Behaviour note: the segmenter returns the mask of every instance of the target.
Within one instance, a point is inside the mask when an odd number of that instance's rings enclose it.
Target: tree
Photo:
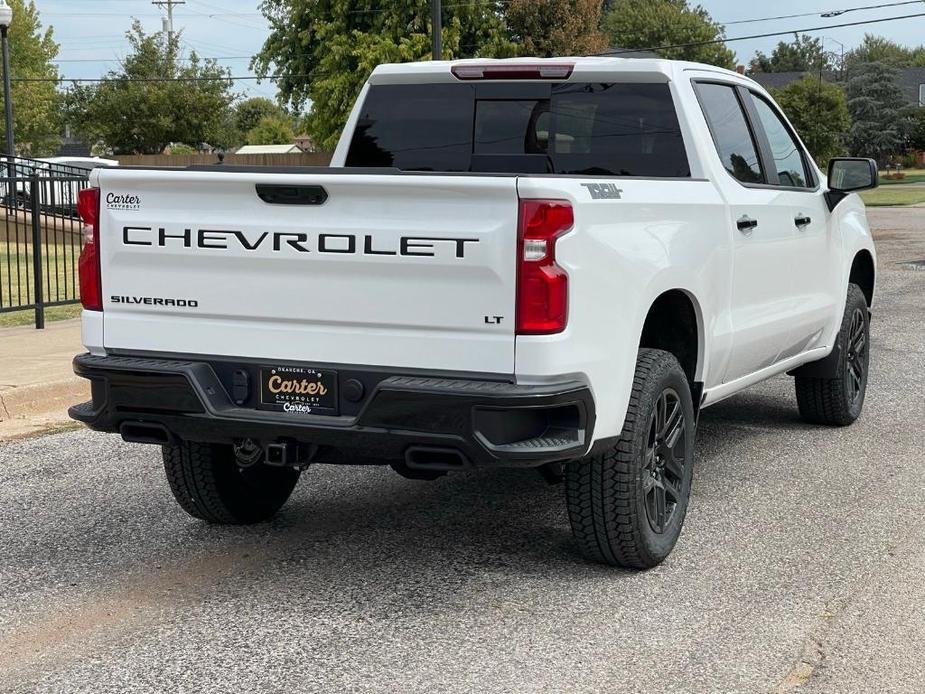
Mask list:
[[[599,29],[602,0],[512,0],[506,11],[507,24],[515,39],[520,43],[520,50],[523,55],[549,57],[565,55],[585,55],[603,52],[607,47],[607,39]]]
[[[284,110],[270,99],[263,97],[253,97],[240,102],[235,109],[235,125],[240,132],[245,135],[257,126],[260,121],[267,117],[276,118],[285,118],[286,114]]]
[[[897,70],[884,63],[866,63],[853,67],[846,88],[847,104],[853,123],[849,132],[848,145],[852,155],[875,158],[882,164],[888,156],[903,149],[914,125],[910,111],[896,82]]]
[[[919,151],[925,151],[925,107],[914,107],[910,114],[911,125],[908,144],[912,150]]]
[[[294,142],[295,138],[290,119],[284,116],[272,115],[265,116],[251,129],[247,132],[246,141],[248,145],[259,145],[290,144]]]
[[[58,70],[52,61],[57,56],[59,48],[53,37],[53,30],[49,28],[43,32],[34,0],[10,0],[9,4],[15,16],[9,30],[10,70],[12,82],[12,96],[14,111],[14,138],[18,151],[38,156],[54,153],[60,142],[60,103],[55,83],[59,76]],[[7,152],[5,132],[0,132],[3,151]],[[48,81],[34,82],[18,81],[24,79],[43,79]],[[0,94],[0,113],[4,107],[2,94]]]
[[[772,90],[773,96],[784,111],[814,158],[823,167],[828,160],[843,153],[845,149],[845,139],[851,126],[851,119],[844,92],[839,86],[812,76],[807,76],[802,79],[791,83],[779,90]]]
[[[100,140],[117,153],[160,153],[169,142],[183,142],[220,144],[227,136],[230,107],[235,97],[228,71],[212,60],[202,61],[194,51],[186,59],[179,56],[180,35],[176,34],[170,39],[165,32],[146,34],[137,20],[127,35],[132,50],[119,70],[110,72],[99,84],[74,89],[68,96],[68,116],[75,130],[92,141]]]
[[[263,0],[260,7],[270,24],[270,35],[251,65],[258,75],[273,78],[279,89],[282,102],[298,113],[306,103],[311,103],[307,130],[319,147],[329,149],[334,147],[353,104],[363,84],[374,67],[383,62],[406,62],[430,59],[430,0],[384,0],[374,3],[367,0]],[[498,9],[501,3],[494,0],[474,0],[464,3],[449,3],[444,7],[442,41],[444,58],[511,56],[517,54],[517,47],[509,38]]]
[[[920,66],[925,66],[925,45],[914,48],[908,48],[884,37],[869,34],[865,34],[863,41],[858,47],[848,52],[845,56],[845,63],[849,68],[867,63],[884,63],[897,68]]]
[[[771,73],[782,72],[816,72],[832,67],[825,53],[821,39],[813,38],[795,33],[793,42],[779,42],[769,57],[758,51],[750,63],[750,71],[755,72]]]
[[[660,55],[666,58],[696,61],[731,69],[735,68],[735,55],[721,42],[725,35],[723,26],[713,21],[707,11],[700,6],[691,7],[686,0],[615,0],[604,16],[602,27],[614,48],[653,48]],[[662,46],[680,46],[676,48],[658,48]],[[682,46],[696,42],[703,45]]]
[[[183,143],[171,143],[168,147],[166,153],[170,155],[189,155],[196,154],[197,150],[193,146]]]

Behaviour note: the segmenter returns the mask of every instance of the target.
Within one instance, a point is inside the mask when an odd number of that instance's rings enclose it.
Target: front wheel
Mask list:
[[[583,555],[592,560],[616,566],[640,569],[652,568],[664,560],[675,546],[681,531],[689,500],[694,460],[695,421],[690,387],[684,372],[674,355],[661,350],[641,349],[638,356],[631,398],[622,433],[614,445],[601,453],[566,465],[566,503],[574,538]]]
[[[262,462],[246,467],[238,465],[232,446],[188,441],[181,444],[163,447],[163,461],[170,488],[177,502],[190,516],[213,523],[226,524],[251,524],[267,520],[277,512],[289,498],[300,476],[298,469],[268,466]]]
[[[867,302],[862,290],[856,284],[849,284],[846,305],[841,327],[836,339],[839,352],[835,376],[831,378],[819,378],[799,376],[795,378],[796,397],[800,414],[805,421],[816,424],[843,426],[852,424],[862,413],[868,381],[870,355],[869,344],[869,312]]]

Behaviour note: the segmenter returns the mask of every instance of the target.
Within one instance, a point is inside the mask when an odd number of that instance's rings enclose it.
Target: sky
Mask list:
[[[147,0],[35,0],[44,26],[54,26],[56,39],[62,48],[59,57],[60,74],[68,78],[95,78],[115,68],[128,47],[124,36],[134,18],[138,18],[149,32],[160,30],[164,12]],[[925,1],[873,9],[851,11],[832,18],[819,17],[822,12],[892,3],[900,0],[779,0],[773,2],[749,2],[741,0],[702,0],[701,5],[718,21],[726,25],[727,38],[786,31],[921,13],[925,13]],[[219,58],[220,63],[230,68],[234,76],[251,75],[248,58],[259,50],[268,33],[267,23],[259,11],[257,0],[187,0],[174,10],[174,28],[181,31],[185,50],[193,49],[202,56]],[[847,51],[860,42],[865,32],[878,33],[902,44],[913,45],[925,44],[925,20],[924,16],[890,22],[809,32],[811,36],[824,37],[825,50],[840,52],[842,43]],[[769,54],[779,40],[789,40],[789,35],[729,42],[740,63],[747,63],[758,49]],[[250,95],[275,96],[275,87],[269,82],[240,81],[236,90]],[[809,13],[815,15],[775,19],[767,18]],[[732,23],[759,18],[764,21]]]
[[[149,0],[35,0],[43,26],[53,26],[55,40],[61,45],[58,60],[60,74],[67,78],[96,78],[119,66],[119,59],[125,55],[128,45],[125,36],[135,18],[141,21],[147,32],[159,31],[166,13]],[[220,63],[230,68],[234,76],[254,74],[248,69],[251,56],[260,49],[269,32],[267,22],[260,12],[257,0],[186,0],[186,4],[174,8],[174,29],[182,32],[183,50],[195,50],[200,56],[221,58]],[[275,97],[276,90],[271,82],[240,81],[235,90],[249,95]]]

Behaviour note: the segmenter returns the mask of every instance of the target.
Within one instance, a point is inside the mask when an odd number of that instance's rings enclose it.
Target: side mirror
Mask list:
[[[829,162],[828,173],[828,186],[829,190],[826,194],[826,198],[830,211],[843,199],[850,193],[875,188],[879,185],[879,178],[877,164],[874,159],[860,158],[834,158]]]

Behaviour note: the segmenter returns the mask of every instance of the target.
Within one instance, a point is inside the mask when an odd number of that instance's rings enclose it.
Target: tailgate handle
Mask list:
[[[324,188],[319,185],[256,184],[256,193],[260,199],[269,204],[296,205],[321,205],[326,201],[328,196]]]

